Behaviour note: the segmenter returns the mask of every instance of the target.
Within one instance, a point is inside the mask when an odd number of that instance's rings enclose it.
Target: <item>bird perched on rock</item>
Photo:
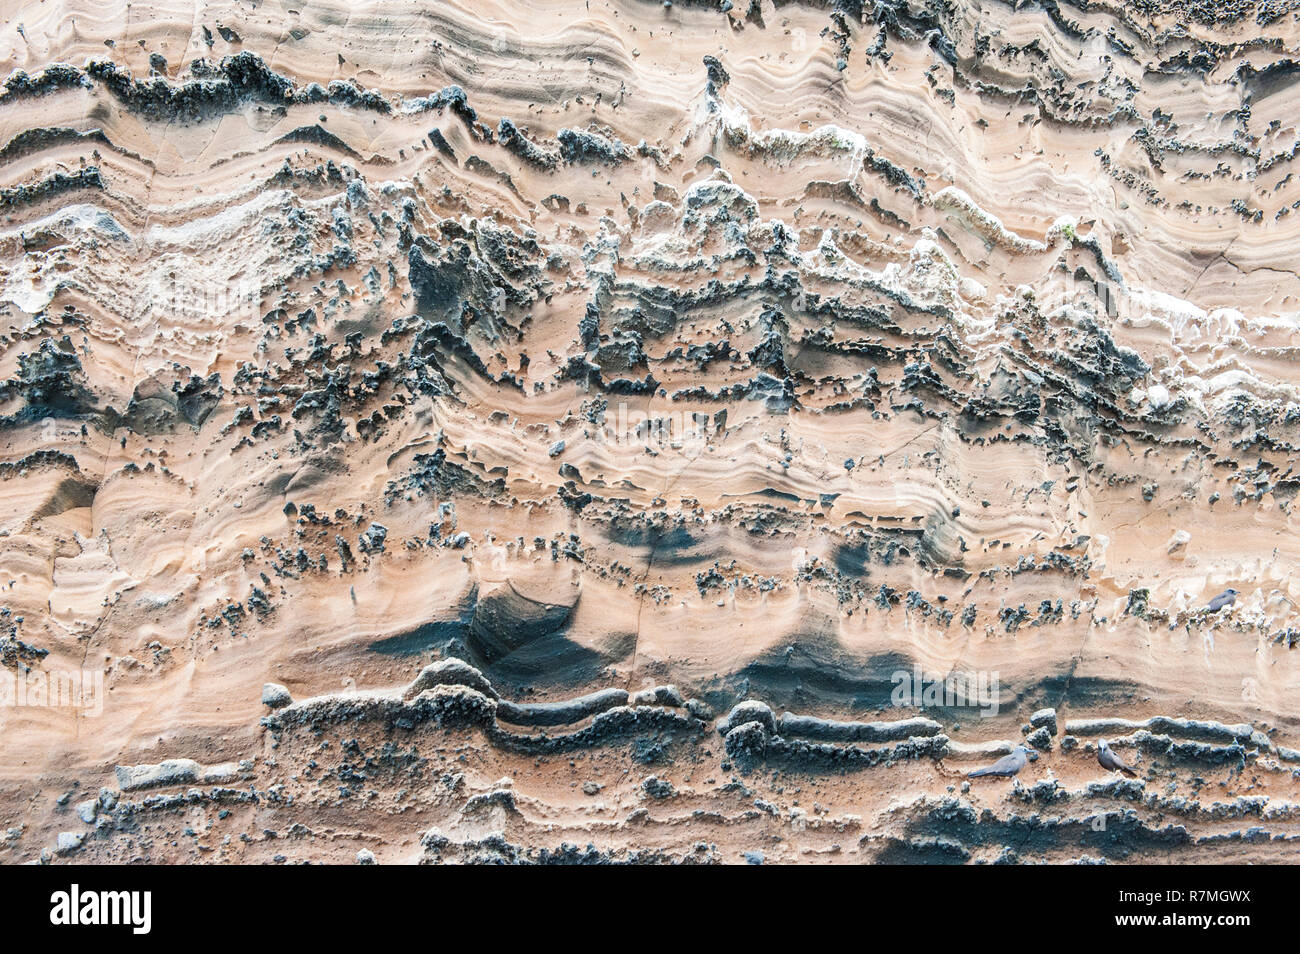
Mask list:
[[[1238,593],[1235,589],[1227,588],[1224,592],[1216,596],[1208,603],[1208,612],[1216,612],[1223,608],[1234,604]]]
[[[1118,771],[1130,777],[1136,778],[1138,773],[1110,748],[1106,740],[1102,739],[1098,741],[1097,758],[1102,767],[1112,771]]]
[[[988,776],[1010,777],[1016,775],[1025,765],[1031,756],[1031,752],[1026,746],[1018,745],[1012,753],[999,759],[992,765],[972,771],[968,774],[969,778]]]

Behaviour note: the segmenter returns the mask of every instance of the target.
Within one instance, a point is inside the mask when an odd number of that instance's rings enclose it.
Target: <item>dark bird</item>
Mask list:
[[[999,759],[990,766],[974,770],[967,777],[972,778],[987,776],[1009,777],[1016,775],[1026,764],[1031,754],[1029,748],[1019,744],[1012,753]]]
[[[1118,771],[1130,777],[1136,778],[1138,773],[1110,748],[1106,740],[1102,739],[1098,742],[1097,758],[1101,766],[1109,771]]]
[[[1216,596],[1208,603],[1208,612],[1216,612],[1225,607],[1231,606],[1235,603],[1238,593],[1235,589],[1227,588],[1224,592]]]

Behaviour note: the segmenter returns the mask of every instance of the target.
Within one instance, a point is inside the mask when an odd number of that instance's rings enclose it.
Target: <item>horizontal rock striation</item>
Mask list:
[[[565,862],[1271,860],[1291,857],[1297,792],[1297,533],[1300,324],[1297,15],[1293,2],[1002,5],[883,3],[487,3],[249,10],[231,2],[122,9],[75,0],[31,8],[0,41],[0,801],[0,860],[306,860]],[[1138,762],[1140,791],[1107,837],[1095,832],[1102,736]],[[83,788],[157,792],[95,813],[79,841],[57,797]],[[968,770],[1023,743],[1038,756],[1016,780],[961,789]],[[110,817],[178,819],[209,811],[222,838],[166,839]],[[1256,829],[1205,807],[1264,797]],[[302,832],[266,839],[252,821],[266,810]],[[1180,814],[1150,797],[1202,806]]]

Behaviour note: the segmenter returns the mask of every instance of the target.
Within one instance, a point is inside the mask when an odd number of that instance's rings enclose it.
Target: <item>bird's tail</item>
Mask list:
[[[1125,767],[1121,768],[1121,772],[1125,775],[1132,778],[1138,778],[1138,773],[1130,767]]]
[[[976,778],[985,776],[991,774],[993,770],[986,768],[972,770],[967,776],[969,778]]]

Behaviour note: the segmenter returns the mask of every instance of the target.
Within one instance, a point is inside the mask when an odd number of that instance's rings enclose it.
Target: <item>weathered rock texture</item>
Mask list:
[[[1294,3],[1178,4],[648,3],[131,4],[50,1],[10,13],[0,43],[0,676],[89,671],[103,676],[102,712],[41,704],[0,706],[0,862],[53,853],[82,860],[677,861],[1295,860],[1298,724],[1296,453],[1300,445],[1298,21]],[[997,705],[895,695],[899,675],[996,682]],[[1027,738],[1040,754],[1019,779],[960,788],[969,764]],[[1106,778],[1092,747],[1099,731],[1140,767],[1139,781]],[[85,794],[95,837],[63,839]],[[1230,586],[1236,602],[1211,615],[1205,605]]]

